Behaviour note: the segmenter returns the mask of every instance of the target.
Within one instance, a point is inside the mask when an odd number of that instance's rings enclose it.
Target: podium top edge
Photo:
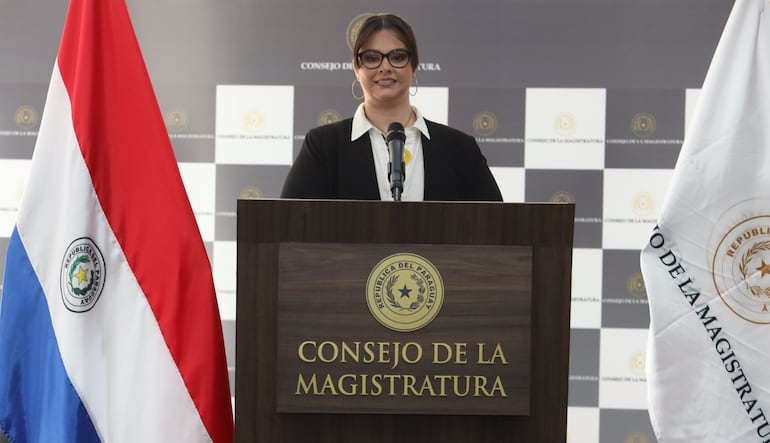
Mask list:
[[[396,202],[392,201],[374,200],[336,199],[307,199],[285,198],[238,198],[237,202],[259,201],[268,202],[306,202],[304,203],[318,202],[340,204],[360,203],[367,204],[421,205],[422,204],[434,205],[455,204],[478,205],[524,206],[575,206],[574,202],[510,202],[488,201],[402,201]]]

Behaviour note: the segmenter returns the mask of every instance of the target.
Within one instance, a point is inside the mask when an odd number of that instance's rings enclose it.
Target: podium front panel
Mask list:
[[[261,199],[238,201],[235,441],[240,442],[392,443],[531,442],[565,442],[569,351],[570,280],[575,204],[549,203],[404,202]],[[440,304],[437,286],[439,279],[444,291]],[[472,387],[465,396],[465,379]]]
[[[527,415],[529,411],[532,248],[511,246],[283,243],[279,248],[277,363],[277,412],[332,413],[510,415]]]

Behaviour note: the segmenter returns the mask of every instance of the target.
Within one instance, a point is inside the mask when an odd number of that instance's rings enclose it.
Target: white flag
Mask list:
[[[770,0],[736,0],[702,88],[657,225],[641,254],[641,265],[649,299],[650,323],[647,362],[649,414],[659,442],[770,442],[770,256],[770,16]]]

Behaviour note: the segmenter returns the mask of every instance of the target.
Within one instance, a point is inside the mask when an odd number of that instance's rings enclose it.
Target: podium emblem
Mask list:
[[[399,253],[388,256],[377,264],[370,273],[366,287],[366,299],[370,312],[384,327],[401,332],[411,332],[425,327],[436,317],[443,303],[444,293],[443,281],[436,267],[424,257],[409,253]]]

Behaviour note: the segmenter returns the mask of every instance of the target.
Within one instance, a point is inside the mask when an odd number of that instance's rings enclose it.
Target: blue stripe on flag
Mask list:
[[[99,438],[88,414],[70,381],[63,365],[44,293],[16,229],[14,229],[7,252],[3,291],[0,301],[0,428],[12,443],[39,442],[100,442]]]

